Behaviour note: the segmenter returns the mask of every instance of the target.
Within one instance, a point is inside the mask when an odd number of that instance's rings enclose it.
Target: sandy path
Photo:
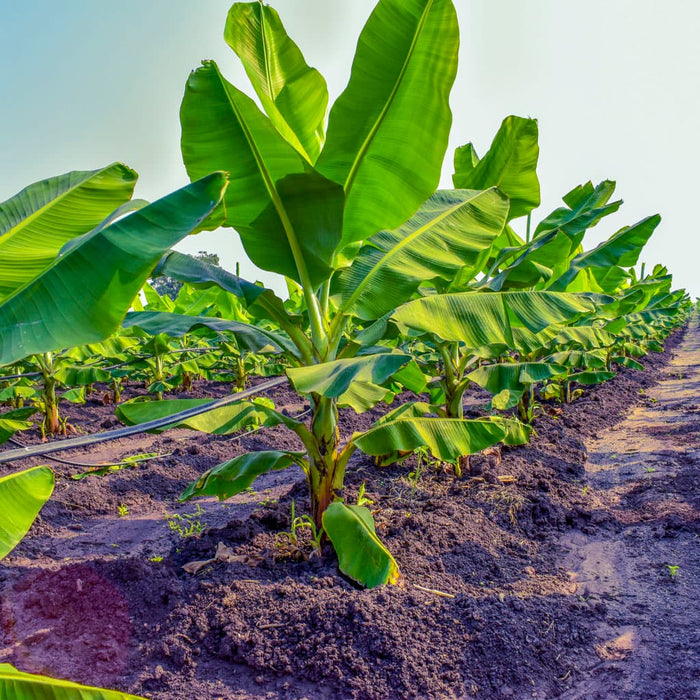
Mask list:
[[[662,698],[666,700],[700,698],[700,678],[696,675],[697,655],[700,651],[700,567],[700,504],[697,493],[700,475],[700,324],[696,316],[657,386],[648,391],[646,404],[634,409],[624,421],[603,432],[588,444],[587,478],[581,489],[591,498],[595,523],[597,510],[604,528],[589,536],[577,531],[561,539],[565,552],[562,563],[577,584],[577,594],[605,605],[604,622],[596,631],[595,653],[584,663],[584,678],[562,696],[567,699]]]

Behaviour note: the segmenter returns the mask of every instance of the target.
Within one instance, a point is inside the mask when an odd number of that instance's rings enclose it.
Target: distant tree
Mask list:
[[[149,283],[160,296],[166,295],[172,299],[175,299],[183,285],[180,281],[166,275],[162,275],[148,280]],[[218,254],[205,251],[198,251],[200,252],[192,257],[205,263],[216,266],[220,266],[220,259]]]

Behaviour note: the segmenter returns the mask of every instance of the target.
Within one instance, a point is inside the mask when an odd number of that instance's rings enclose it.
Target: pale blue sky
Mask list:
[[[623,226],[657,212],[664,218],[643,255],[646,262],[668,264],[677,286],[700,296],[700,276],[696,271],[699,247],[695,229],[696,165],[700,160],[700,41],[700,4],[692,0],[588,0],[584,3],[558,0],[456,0],[462,35],[459,73],[452,95],[454,122],[442,183],[449,186],[453,148],[472,140],[483,154],[502,119],[510,113],[539,118],[543,205],[534,215],[535,222],[559,204],[562,194],[586,180],[616,179],[618,196],[626,201],[620,212],[591,231],[584,244],[589,248]],[[117,4],[99,0],[6,0],[0,4],[0,63],[3,67],[3,106],[0,112],[0,202],[35,180],[75,169],[94,169],[119,159],[140,172],[137,195],[151,200],[187,183],[180,156],[178,110],[187,74],[205,58],[214,58],[232,83],[248,91],[246,77],[221,37],[229,0],[121,0]],[[333,100],[346,84],[356,39],[375,2],[370,0],[272,0],[288,30],[312,64],[325,74]],[[270,280],[247,263],[235,233],[228,230],[189,238],[185,250],[216,250],[230,270],[240,259],[242,274]]]

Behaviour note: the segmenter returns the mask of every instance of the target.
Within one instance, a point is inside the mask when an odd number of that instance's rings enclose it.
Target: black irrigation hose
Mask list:
[[[133,463],[144,461],[148,461],[160,457],[169,456],[173,453],[168,453],[163,455],[158,455],[155,457],[147,457],[139,459],[134,459],[124,458],[120,461],[111,463],[88,463],[71,460],[67,460],[47,455],[47,459],[65,465],[99,469],[117,466],[121,466],[128,462]],[[234,442],[270,427],[264,425],[229,438],[229,442]],[[306,410],[292,417],[297,420],[311,413],[311,408]],[[9,438],[8,441],[26,448],[22,443],[13,438]]]
[[[67,460],[48,455],[45,458],[54,462],[66,465],[89,468],[104,468],[123,465],[127,461],[127,457],[118,462],[108,463],[88,463],[71,460]],[[24,448],[28,447],[19,441],[13,438],[8,438],[7,441]],[[134,459],[130,461],[136,463],[142,461],[147,461],[156,457],[146,457],[148,458]],[[172,453],[167,453],[167,455],[158,455],[161,456],[168,456]]]
[[[288,381],[286,376],[264,382],[250,389],[165,417],[137,425],[61,441],[55,443],[38,445],[11,450],[0,453],[0,464],[12,461],[94,444],[146,432],[150,430],[157,429],[188,418],[205,413],[213,409],[228,405],[262,392],[280,386]]]

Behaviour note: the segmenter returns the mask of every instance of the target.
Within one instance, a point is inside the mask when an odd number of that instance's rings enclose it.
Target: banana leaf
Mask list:
[[[240,401],[216,408],[204,413],[184,419],[179,419],[177,414],[191,408],[211,403],[211,399],[169,399],[158,401],[142,401],[134,400],[125,402],[116,407],[115,415],[127,425],[135,425],[170,416],[174,417],[174,422],[151,432],[158,433],[175,428],[186,428],[211,434],[226,435],[238,432],[248,427],[257,427],[262,425],[269,427],[282,423],[293,429],[298,426],[299,422],[276,411],[262,401]]]
[[[274,9],[260,2],[235,3],[229,11],[224,32],[224,39],[239,57],[267,115],[278,132],[313,165],[325,140],[324,128],[328,99],[326,83],[318,71],[309,67],[297,45],[289,38],[277,13]]]
[[[250,259],[260,268],[290,277],[308,288],[316,288],[330,276],[333,255],[341,237],[344,197],[342,187],[319,174],[279,133],[251,99],[224,79],[214,61],[207,61],[188,78],[180,113],[182,129],[182,154],[189,177],[195,179],[214,170],[227,170],[231,184],[226,193],[223,205],[209,223],[211,228],[224,225],[236,228]]]
[[[195,482],[191,483],[178,498],[179,502],[184,502],[194,497],[205,496],[214,496],[221,500],[225,500],[249,488],[258,476],[268,472],[282,470],[294,464],[300,465],[305,471],[304,453],[276,451],[259,451],[238,456],[207,471]]]
[[[115,163],[102,169],[91,171],[75,171],[33,183],[0,205],[0,303],[32,280],[51,264],[65,243],[94,229],[112,212],[131,198],[138,174],[121,163]]]
[[[153,335],[164,334],[170,337],[181,337],[199,328],[206,328],[219,332],[227,332],[233,334],[240,348],[249,352],[264,353],[271,353],[288,352],[295,354],[296,350],[289,340],[278,334],[254,325],[221,318],[206,316],[191,316],[166,312],[150,311],[129,312],[121,326],[125,328],[137,327]]]
[[[0,700],[144,700],[140,697],[118,691],[86,686],[64,680],[56,679],[45,676],[21,672],[9,664],[0,664]]]
[[[400,575],[396,561],[377,536],[372,515],[365,506],[349,505],[337,501],[330,504],[323,513],[323,528],[331,541],[338,556],[340,571],[367,588],[373,588],[380,585],[397,583]]]
[[[475,453],[504,440],[507,434],[505,427],[488,419],[416,418],[401,418],[392,421],[379,423],[364,433],[353,436],[353,441],[364,453],[375,456],[383,456],[397,451],[411,452],[421,447],[427,447],[435,458],[447,461],[454,461],[462,456]]]
[[[461,342],[469,348],[480,348],[497,344],[516,349],[512,328],[519,325],[536,334],[547,327],[571,322],[577,315],[593,311],[596,307],[591,300],[580,295],[539,291],[522,292],[471,292],[435,295],[407,302],[392,315],[395,320],[415,330],[436,335],[445,341]]]
[[[359,38],[349,83],[330,110],[326,143],[317,163],[318,169],[327,177],[343,185],[346,197],[341,247],[368,238],[380,230],[397,228],[436,190],[439,179],[451,123],[449,95],[456,73],[459,38],[456,13],[451,0],[379,0]]]
[[[509,220],[525,215],[540,205],[540,187],[536,171],[539,153],[537,120],[511,116],[504,120],[489,149],[483,158],[479,160],[471,143],[459,148],[455,151],[453,182],[455,188],[482,190],[495,186],[510,199]]]
[[[191,232],[197,225],[218,203],[226,184],[225,175],[215,173],[185,187],[107,226],[70,241],[70,248],[59,254],[46,269],[3,301],[0,307],[0,327],[4,328],[0,341],[0,364],[9,364],[28,355],[104,340],[119,326],[134,298],[164,252]]]
[[[366,320],[378,319],[409,299],[423,282],[438,279],[448,282],[465,267],[470,278],[480,271],[489,256],[492,245],[503,229],[508,211],[508,200],[494,188],[483,191],[457,190],[440,190],[424,203],[414,216],[394,231],[382,231],[371,238],[361,249],[351,266],[342,270],[334,276],[331,287],[334,300],[344,312],[351,312]]]
[[[0,478],[0,512],[3,516],[0,520],[0,560],[6,556],[20,541],[28,531],[42,507],[52,494],[54,486],[54,474],[48,467],[40,466],[23,471],[10,474]]]

